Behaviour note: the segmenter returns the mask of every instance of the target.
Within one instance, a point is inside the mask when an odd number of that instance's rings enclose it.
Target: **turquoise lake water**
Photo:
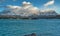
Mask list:
[[[24,36],[26,34],[36,33],[37,35],[38,36],[60,36],[60,19],[42,19],[30,20],[25,20],[17,19],[19,20],[15,19],[0,19],[0,36]]]

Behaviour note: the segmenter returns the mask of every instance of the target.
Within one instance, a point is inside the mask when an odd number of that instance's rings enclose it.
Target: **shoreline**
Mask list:
[[[24,17],[17,15],[0,15],[0,19],[60,19],[60,15],[52,16],[34,16]]]

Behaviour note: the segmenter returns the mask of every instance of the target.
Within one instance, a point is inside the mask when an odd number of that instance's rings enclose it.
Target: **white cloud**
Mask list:
[[[7,11],[10,11],[11,13],[7,13],[7,14],[10,14],[13,15],[14,14],[14,15],[21,15],[21,16],[25,16],[27,17],[32,15],[39,15],[40,14],[40,12],[43,12],[43,11],[46,12],[47,10],[42,10],[42,11],[40,9],[32,5],[30,2],[26,2],[24,1],[24,2],[22,2],[22,6],[13,6],[13,5],[9,5],[6,7],[8,10]],[[49,10],[48,12],[50,12]],[[6,10],[5,11],[6,11]]]
[[[16,6],[8,5],[7,8],[15,9],[16,8],[20,8],[20,6]]]
[[[16,14],[16,15],[27,16],[34,14],[38,14],[39,9],[38,8],[33,6],[30,2],[25,2],[25,0],[22,4],[22,6],[18,6],[8,5],[7,7],[8,11],[10,11]]]
[[[43,5],[46,6],[53,5],[55,1],[53,0],[51,1],[50,1]]]
[[[26,5],[27,4],[32,4],[29,2],[24,1],[24,2],[21,3]]]

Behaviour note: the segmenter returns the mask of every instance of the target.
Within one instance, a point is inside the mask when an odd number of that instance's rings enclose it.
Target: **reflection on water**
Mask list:
[[[33,20],[24,20],[18,19],[20,20],[14,19],[0,19],[0,36],[24,36],[26,34],[36,33],[37,35],[38,36],[60,36],[60,19],[45,19]]]

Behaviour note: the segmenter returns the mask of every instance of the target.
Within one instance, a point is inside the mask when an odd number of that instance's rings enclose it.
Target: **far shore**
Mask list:
[[[0,15],[0,19],[60,19],[60,15],[52,16],[34,16],[24,17],[17,15]]]

